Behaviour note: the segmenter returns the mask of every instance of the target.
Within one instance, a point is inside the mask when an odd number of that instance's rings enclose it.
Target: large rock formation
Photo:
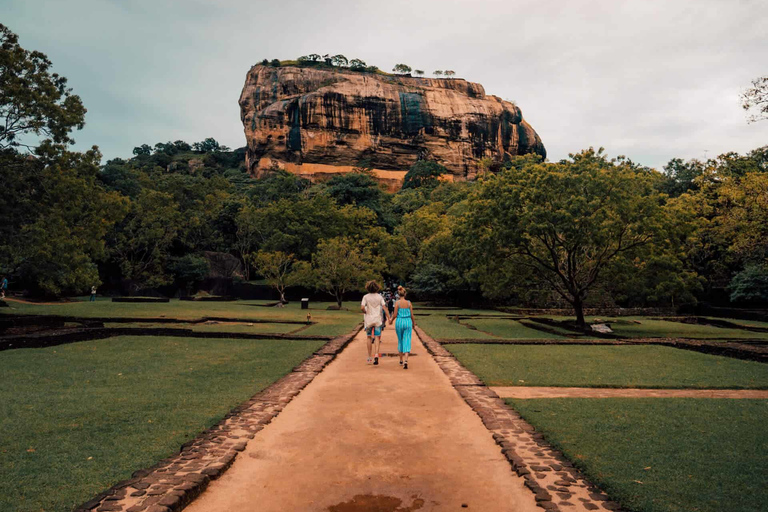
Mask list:
[[[361,73],[348,70],[290,66],[278,67],[255,65],[248,73],[239,103],[247,142],[246,164],[255,177],[276,166],[312,178],[339,172],[348,172],[366,159],[378,176],[395,189],[411,165],[419,159],[433,159],[447,167],[455,180],[475,178],[481,158],[503,160],[508,156],[533,153],[547,156],[538,134],[523,119],[519,107],[495,96],[486,95],[482,85],[459,79],[436,79]]]

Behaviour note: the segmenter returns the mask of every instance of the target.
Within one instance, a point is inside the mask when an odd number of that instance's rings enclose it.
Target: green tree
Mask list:
[[[178,282],[182,283],[185,287],[187,295],[191,294],[193,284],[200,281],[207,277],[210,271],[210,264],[206,258],[195,254],[189,254],[172,260],[169,265],[169,269],[173,274]]]
[[[15,148],[20,146],[31,147],[22,141],[24,136],[32,134],[49,138],[55,143],[74,143],[69,133],[74,129],[82,129],[85,123],[84,118],[86,110],[79,97],[68,88],[66,78],[50,72],[51,64],[46,55],[40,52],[24,50],[18,43],[18,36],[10,31],[6,26],[0,24],[0,149]]]
[[[356,58],[349,61],[349,67],[354,71],[362,71],[366,70],[367,66],[367,64],[362,60]]]
[[[134,155],[139,156],[147,156],[151,155],[152,151],[152,148],[147,144],[142,144],[141,146],[135,147],[134,148],[132,152]]]
[[[477,257],[502,259],[513,258],[529,268],[552,289],[574,307],[578,325],[584,325],[584,300],[606,266],[618,256],[654,241],[664,223],[663,196],[654,191],[654,179],[648,172],[638,171],[624,161],[608,161],[602,152],[591,149],[571,156],[572,160],[551,164],[538,164],[488,177],[469,198],[467,219],[462,234],[464,243],[476,246]]]
[[[434,187],[438,185],[440,176],[449,172],[445,167],[433,161],[419,160],[412,165],[404,178],[402,189],[409,189],[423,187]]]
[[[424,75],[424,71],[419,69],[415,69],[417,70],[414,70],[414,74],[419,77]]]
[[[394,66],[393,71],[394,72],[398,74],[407,74],[411,72],[412,68],[409,66],[405,64],[399,63]]]
[[[365,282],[372,279],[380,279],[381,273],[385,268],[383,259],[372,256],[368,250],[362,249],[353,241],[344,237],[320,240],[316,251],[312,256],[312,264],[314,272],[315,288],[325,291],[335,297],[338,307],[341,308],[344,294],[349,291],[356,289],[362,289]]]
[[[131,202],[129,214],[117,227],[111,238],[109,246],[114,259],[121,269],[122,277],[133,281],[134,291],[143,286],[153,287],[171,283],[171,277],[166,271],[166,266],[171,255],[171,248],[179,233],[183,215],[173,197],[169,194],[145,188],[136,200]]]
[[[200,142],[196,142],[192,144],[192,147],[195,152],[202,153],[215,153],[223,151],[230,151],[226,146],[222,146],[213,138],[209,137]]]
[[[768,75],[754,79],[751,86],[741,96],[743,109],[748,112],[752,112],[749,117],[749,122],[756,122],[762,120],[768,119]]]
[[[260,251],[251,255],[249,259],[251,263],[259,274],[264,277],[269,285],[275,288],[279,295],[281,304],[286,303],[285,294],[285,288],[298,284],[304,277],[300,271],[300,266],[293,254],[287,254],[280,251],[268,252]]]
[[[98,182],[98,165],[101,155],[95,147],[84,153],[67,152],[63,146],[45,142],[37,148],[38,160],[34,162],[32,171],[40,188],[27,205],[31,210],[15,227],[0,244],[0,253],[7,255],[6,263],[20,279],[34,291],[54,296],[64,293],[80,293],[100,283],[96,263],[105,253],[105,236],[116,222],[125,215],[126,201],[115,192],[105,192]],[[4,222],[13,222],[15,215],[4,218]]]
[[[270,65],[273,67],[280,67],[281,64],[279,59],[272,59],[274,60],[270,61]]]
[[[439,78],[440,77],[443,75],[443,71],[441,70],[436,70],[432,72],[434,76]]]
[[[443,73],[446,77],[451,78],[454,76],[455,76],[455,71],[451,70],[445,70]]]
[[[332,57],[332,64],[338,67],[346,67],[349,63],[347,59],[344,55],[339,54]]]
[[[768,301],[768,264],[749,264],[742,271],[735,275],[729,286],[730,293],[730,300],[734,302],[764,302]]]

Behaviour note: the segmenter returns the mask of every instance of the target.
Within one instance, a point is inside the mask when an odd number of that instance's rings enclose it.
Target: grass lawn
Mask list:
[[[195,324],[187,323],[133,323],[105,322],[105,327],[117,328],[124,327],[170,328],[189,329],[196,332],[219,332],[268,334],[282,334],[287,333],[301,329],[305,325],[295,324],[271,323],[256,323],[249,325],[246,323],[224,323],[226,322],[214,323]]]
[[[593,322],[597,319],[610,325],[615,334],[624,337],[656,337],[708,339],[724,338],[731,339],[768,339],[768,333],[752,332],[735,328],[723,328],[709,325],[689,324],[674,321],[660,320],[654,320],[647,317],[621,317],[589,316],[584,319],[588,322]],[[548,317],[559,320],[573,320],[573,317],[552,316]],[[745,321],[734,320],[733,323],[742,323],[746,325]]]
[[[766,509],[768,501],[768,439],[765,435],[765,425],[768,420],[768,400],[634,398],[630,399],[560,399],[506,400],[583,471],[591,481],[599,485],[629,510],[647,512],[752,512]]]
[[[768,389],[768,365],[761,363],[705,354],[662,346],[562,346],[484,345],[480,344],[466,345],[444,345],[449,350],[489,386],[544,386],[674,388]]]
[[[518,321],[510,319],[468,319],[461,321],[465,324],[469,324],[498,337],[508,339],[562,339],[566,337],[555,334],[552,334],[525,326]]]
[[[433,313],[428,316],[415,316],[415,323],[431,336],[437,339],[494,339],[494,336],[485,333],[481,331],[471,329],[456,322],[453,318],[446,316],[443,312]],[[414,309],[414,314],[419,315],[418,309]],[[455,313],[451,311],[451,316]],[[468,310],[461,310],[463,312]]]
[[[285,374],[325,342],[314,340],[232,340],[167,337],[117,337],[101,340],[75,343],[40,349],[20,349],[0,352],[0,454],[0,511],[67,511],[132,473],[178,451],[181,444],[218,421],[234,406],[244,401]]]

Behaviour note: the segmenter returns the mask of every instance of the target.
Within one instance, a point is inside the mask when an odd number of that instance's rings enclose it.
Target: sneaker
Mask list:
[[[373,365],[378,365],[379,363],[379,359],[380,358],[376,357],[374,359]]]
[[[407,370],[408,368],[408,364],[406,361],[403,365],[403,369]]]
[[[399,361],[399,364],[402,365],[403,365],[403,361]]]
[[[372,362],[372,358],[370,357],[368,357],[366,362],[367,364],[371,364]]]

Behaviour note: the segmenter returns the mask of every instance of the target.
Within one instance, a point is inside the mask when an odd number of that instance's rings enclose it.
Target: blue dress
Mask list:
[[[412,321],[411,314],[410,301],[408,308],[399,308],[395,324],[396,333],[398,338],[398,351],[401,353],[407,353],[411,351]]]

